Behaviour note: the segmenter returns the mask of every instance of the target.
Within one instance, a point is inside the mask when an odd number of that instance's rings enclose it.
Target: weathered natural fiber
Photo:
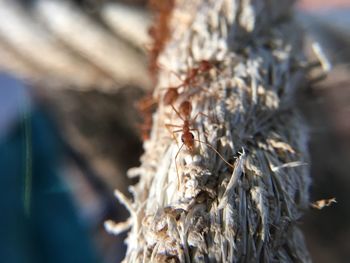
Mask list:
[[[310,179],[308,168],[307,131],[294,105],[294,94],[296,89],[305,83],[305,61],[302,51],[303,35],[290,16],[294,1],[200,0],[189,1],[177,0],[171,21],[172,37],[158,60],[162,67],[157,88],[154,96],[159,99],[159,107],[153,118],[154,123],[150,140],[144,143],[145,152],[141,159],[142,165],[129,171],[129,177],[140,176],[140,182],[131,188],[134,200],[130,201],[117,191],[116,195],[129,209],[131,216],[128,222],[121,224],[106,222],[107,231],[117,233],[131,226],[127,241],[128,249],[124,262],[311,262],[297,223],[308,205]],[[196,141],[196,153],[191,155],[186,146],[181,147],[181,132],[171,133],[164,124],[177,124],[181,126],[183,122],[171,107],[163,104],[164,87],[180,84],[175,72],[184,78],[187,70],[196,67],[201,60],[207,60],[216,66],[207,74],[199,75],[192,86],[180,89],[181,95],[174,105],[177,109],[182,101],[189,100],[193,106],[192,118],[200,112],[209,116],[199,115],[191,127],[199,130],[193,131]],[[221,159],[212,147],[234,165],[233,169]],[[177,168],[180,180],[178,185]],[[173,137],[177,137],[178,145]]]

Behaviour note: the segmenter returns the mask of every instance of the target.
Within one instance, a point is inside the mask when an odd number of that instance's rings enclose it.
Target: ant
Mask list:
[[[221,159],[228,165],[232,168],[235,167],[227,161],[225,159],[210,143],[204,142],[199,139],[199,130],[190,126],[195,123],[196,118],[200,115],[202,115],[209,118],[209,116],[201,112],[197,113],[194,118],[191,119],[192,107],[191,103],[187,99],[180,104],[178,111],[173,107],[174,111],[183,122],[183,125],[165,124],[166,128],[171,132],[174,139],[177,142],[175,135],[175,133],[182,132],[181,139],[182,144],[175,156],[175,166],[177,174],[178,182],[178,186],[180,186],[180,177],[178,172],[177,163],[176,161],[179,154],[184,145],[186,146],[190,154],[194,155],[195,151],[195,147],[194,145],[196,141],[200,143],[204,143],[218,154]],[[169,127],[182,128],[174,131],[170,131]],[[197,131],[198,139],[195,139],[194,134],[190,131]]]
[[[150,28],[148,32],[150,36],[151,36],[153,40],[152,46],[149,51],[150,56],[149,57],[149,69],[154,79],[158,72],[157,59],[162,50],[164,49],[166,42],[170,37],[170,33],[169,22],[171,14],[175,4],[175,0],[150,0],[149,5],[150,9],[155,13],[155,19],[154,23]]]
[[[152,94],[148,94],[137,102],[135,106],[139,112],[143,120],[143,123],[138,125],[140,130],[141,130],[141,136],[144,142],[145,141],[149,139],[149,135],[152,125],[152,114],[155,110],[156,104],[157,106],[157,101],[153,98]]]
[[[150,139],[150,133],[152,126],[152,116],[150,112],[148,115],[143,115],[143,123],[137,125],[140,130],[141,134],[141,137],[143,141],[146,141]]]
[[[182,84],[174,87],[169,87],[163,98],[163,101],[166,106],[170,104],[175,111],[176,111],[173,105],[178,98],[180,94],[178,91],[179,88],[189,86],[195,83],[194,81],[198,74],[206,72],[213,68],[213,64],[207,60],[203,60],[199,62],[198,67],[188,70],[186,77]],[[158,104],[153,98],[153,97],[149,95],[142,99],[137,103],[137,107],[144,121],[140,126],[142,137],[144,141],[149,139],[149,132],[151,128],[152,124],[152,119],[151,115],[154,110],[154,105]]]
[[[199,63],[198,67],[193,68],[187,71],[186,76],[186,77],[181,85],[177,86],[180,87],[188,86],[195,83],[194,79],[201,73],[202,74],[207,72],[212,69],[214,65],[210,62],[206,60],[201,60]]]
[[[183,83],[177,86],[173,87],[166,88],[167,92],[164,94],[163,101],[166,106],[171,105],[176,101],[180,94],[178,90],[182,87],[188,87],[191,85],[196,84],[195,79],[199,74],[203,74],[207,72],[213,68],[214,67],[213,63],[206,60],[201,60],[199,63],[198,67],[193,68],[187,71],[185,79],[184,78]],[[180,78],[175,72],[174,74],[180,79]]]

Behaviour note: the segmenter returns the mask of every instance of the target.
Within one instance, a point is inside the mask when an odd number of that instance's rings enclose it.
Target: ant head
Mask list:
[[[200,71],[204,72],[208,71],[213,68],[213,64],[210,61],[206,60],[201,60],[199,64],[199,67],[198,67]]]
[[[163,101],[165,105],[169,105],[173,103],[178,98],[179,94],[176,88],[169,88],[165,94],[163,98]]]
[[[185,144],[189,151],[192,153],[194,152],[194,137],[193,133],[189,132],[187,133],[183,133],[181,137],[181,141]]]
[[[148,28],[148,32],[147,32],[150,37],[155,38],[156,34],[157,34],[155,26],[151,26]]]
[[[198,74],[199,68],[191,68],[193,69],[189,69],[187,74],[189,78],[193,78]]]

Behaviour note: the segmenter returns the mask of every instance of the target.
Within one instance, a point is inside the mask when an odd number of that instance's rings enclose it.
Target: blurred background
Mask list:
[[[152,81],[148,74],[147,54],[151,41],[147,32],[152,20],[152,15],[145,0],[0,0],[0,254],[1,262],[17,263],[28,262],[120,262],[125,252],[123,241],[126,235],[114,236],[106,233],[102,223],[108,219],[123,221],[129,215],[113,196],[113,189],[118,188],[128,196],[127,186],[137,182],[127,179],[126,172],[130,167],[138,166],[142,150],[142,140],[139,126],[142,117],[133,105],[152,89]],[[326,79],[302,90],[297,101],[310,127],[311,170],[313,179],[311,200],[336,197],[338,203],[322,210],[310,210],[300,222],[304,232],[314,262],[347,262],[350,257],[350,179],[349,175],[350,167],[350,2],[346,0],[331,1],[305,0],[297,4],[297,18],[308,33],[308,45],[314,40],[319,41],[333,64],[333,69]]]

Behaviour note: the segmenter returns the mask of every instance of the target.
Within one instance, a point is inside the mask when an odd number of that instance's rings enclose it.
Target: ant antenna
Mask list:
[[[203,143],[205,144],[213,150],[224,162],[232,168],[234,169],[235,167],[226,160],[212,145],[206,142],[196,139],[193,140],[195,141],[199,141],[197,142]]]

